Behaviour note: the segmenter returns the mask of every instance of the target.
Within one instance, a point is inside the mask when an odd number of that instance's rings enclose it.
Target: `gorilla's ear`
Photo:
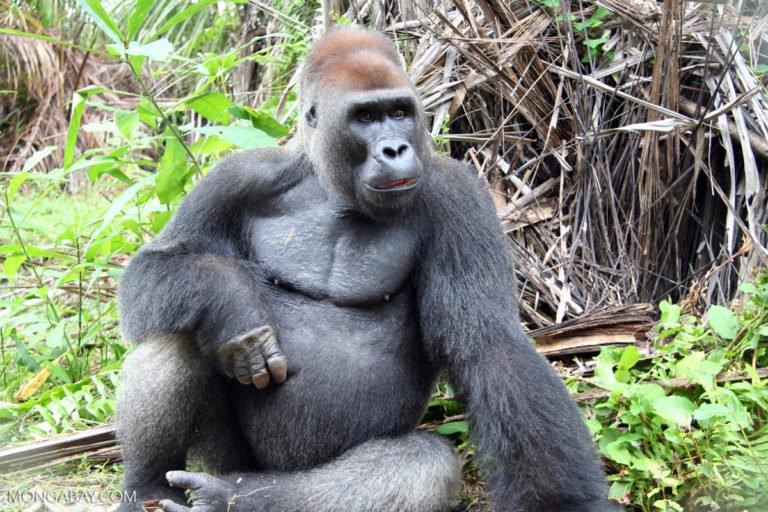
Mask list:
[[[307,112],[305,116],[306,120],[308,124],[311,128],[316,128],[317,124],[317,118],[316,107],[313,105]]]

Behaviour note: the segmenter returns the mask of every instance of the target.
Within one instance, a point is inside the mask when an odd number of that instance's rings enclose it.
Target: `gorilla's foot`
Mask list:
[[[186,503],[186,497],[183,490],[171,487],[167,484],[160,484],[130,489],[124,489],[124,500],[117,509],[117,512],[149,512],[160,511],[159,502],[163,500],[169,499],[179,503]]]

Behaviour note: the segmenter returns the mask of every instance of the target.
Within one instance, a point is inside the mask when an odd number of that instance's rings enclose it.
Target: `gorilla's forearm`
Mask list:
[[[121,281],[120,304],[123,331],[132,341],[142,341],[149,335],[167,333],[195,333],[203,352],[210,356],[225,342],[252,329],[270,323],[269,314],[259,294],[258,270],[253,264],[224,255],[189,253],[177,246],[170,249],[143,251],[132,260]]]
[[[466,395],[474,439],[478,442],[481,459],[488,478],[488,487],[498,510],[537,512],[594,510],[610,510],[604,476],[583,419],[565,387],[543,357],[538,354],[523,331],[518,318],[514,274],[505,238],[498,224],[489,196],[465,168],[449,162],[445,166],[452,171],[435,188],[442,199],[433,201],[440,207],[431,209],[430,236],[425,245],[418,277],[421,324],[428,350],[448,369],[450,376]],[[602,507],[584,508],[593,503],[602,503]],[[462,216],[451,215],[449,211],[462,211]],[[450,179],[451,187],[442,187]]]
[[[605,498],[607,493],[603,473],[592,445],[591,439],[577,408],[557,376],[531,345],[522,331],[497,334],[496,339],[487,343],[482,356],[463,361],[453,374],[459,389],[466,389],[473,438],[479,446],[480,459],[487,470],[488,489],[499,511],[549,512],[554,511],[572,512],[581,511],[600,512],[616,509]]]

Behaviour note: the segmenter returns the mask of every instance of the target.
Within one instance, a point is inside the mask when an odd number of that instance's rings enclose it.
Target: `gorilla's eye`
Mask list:
[[[359,121],[363,123],[370,123],[374,120],[374,116],[373,115],[370,111],[365,110],[358,113],[357,116],[358,121]]]
[[[390,113],[390,117],[394,118],[395,119],[402,119],[406,117],[406,112],[403,108],[399,108],[394,110]]]

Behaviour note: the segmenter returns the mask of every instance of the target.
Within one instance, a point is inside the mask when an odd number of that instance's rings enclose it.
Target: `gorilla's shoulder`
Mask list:
[[[485,203],[489,197],[487,191],[487,183],[480,179],[474,166],[446,156],[437,155],[433,158],[429,176],[429,183],[426,200],[433,206],[442,205],[448,209],[454,210],[454,214],[459,213],[454,209],[477,204],[478,202]]]
[[[271,191],[281,189],[289,182],[294,182],[306,172],[305,157],[300,153],[287,148],[279,147],[247,150],[232,154],[219,161],[213,168],[204,181],[217,188],[223,187],[229,189],[233,187],[252,189],[258,189],[267,194]]]

